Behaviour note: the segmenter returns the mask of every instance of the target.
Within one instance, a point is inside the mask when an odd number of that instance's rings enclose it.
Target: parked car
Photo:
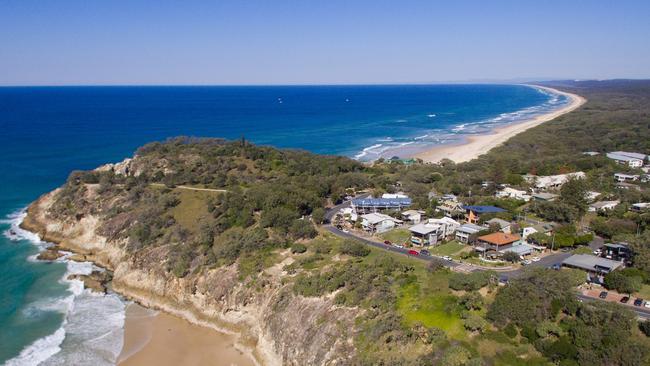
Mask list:
[[[607,298],[608,294],[608,292],[604,291],[603,291],[599,294],[599,298],[603,299]]]
[[[392,245],[392,244],[389,240],[385,240],[384,243],[386,245]]]
[[[509,281],[508,277],[502,276],[499,278],[499,282],[506,284],[510,282]]]
[[[636,298],[633,304],[634,304],[634,306],[640,307],[644,303],[643,299],[639,298]]]
[[[520,263],[523,265],[529,265],[533,262],[530,260],[525,260]]]
[[[447,261],[452,261],[452,258],[449,256],[443,256],[442,258]]]
[[[529,259],[533,262],[537,262],[541,259],[539,257],[535,256],[534,256]]]
[[[645,308],[650,308],[650,301],[646,301],[644,305]]]
[[[561,264],[557,263],[555,265],[554,263],[551,267],[551,269],[556,270],[560,270],[561,268]]]
[[[596,249],[598,250],[593,251],[593,254],[597,256],[600,256],[602,253],[601,249]]]
[[[408,254],[418,256],[419,254],[419,252],[415,250],[410,250],[409,249]]]
[[[404,248],[404,245],[397,243],[393,245],[397,247],[400,248]]]
[[[629,302],[630,298],[631,297],[625,296],[619,300],[621,301],[620,302],[625,304]]]
[[[429,256],[430,256],[430,252],[428,250],[424,249],[420,251],[420,255]]]
[[[345,229],[343,229],[342,232],[345,233],[349,233],[349,230]]]

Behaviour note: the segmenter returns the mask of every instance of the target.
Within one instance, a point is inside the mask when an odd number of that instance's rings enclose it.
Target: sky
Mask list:
[[[0,0],[0,85],[275,84],[351,84],[418,83],[564,79],[650,78],[650,1],[555,0],[524,1],[494,0],[414,1],[264,0],[145,1],[139,0]]]

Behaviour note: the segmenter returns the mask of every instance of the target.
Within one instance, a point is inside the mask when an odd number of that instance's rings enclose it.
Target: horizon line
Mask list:
[[[608,79],[590,78],[532,78],[496,79],[492,80],[488,79],[439,81],[421,82],[388,82],[366,83],[279,83],[259,84],[255,83],[245,84],[216,84],[181,83],[159,84],[92,84],[10,84],[4,85],[0,84],[0,88],[29,88],[82,87],[268,87],[291,86],[299,87],[304,86],[390,86],[417,85],[482,85],[524,85],[549,82],[561,82],[608,81],[637,81],[650,80],[650,77],[646,78],[612,78]]]

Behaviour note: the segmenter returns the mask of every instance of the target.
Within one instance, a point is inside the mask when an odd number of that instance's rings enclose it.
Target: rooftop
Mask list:
[[[485,228],[475,224],[467,223],[469,224],[464,224],[460,226],[457,230],[465,233],[472,234],[479,232],[485,229]]]
[[[511,223],[505,220],[498,218],[494,218],[487,221],[485,222],[489,225],[495,223],[499,225],[501,229],[502,228],[512,225],[511,224]]]
[[[583,254],[576,254],[569,257],[564,260],[562,264],[583,269],[590,271],[609,272],[614,270],[624,265],[620,262],[607,259],[591,255]]]
[[[352,204],[359,207],[401,207],[408,206],[412,204],[412,200],[409,198],[366,198],[362,199],[356,199],[352,200]]]
[[[605,207],[613,205],[615,206],[619,204],[621,202],[616,200],[617,201],[602,201],[596,202],[590,205],[590,207],[592,207],[596,209],[601,209]]]
[[[398,219],[391,217],[391,216],[379,213],[369,213],[371,214],[366,214],[361,216],[362,218],[366,220],[371,224],[373,225],[381,222],[386,220],[390,220],[395,222],[398,223],[402,223],[402,221]]]
[[[421,235],[426,235],[432,233],[436,231],[440,228],[440,225],[427,223],[422,223],[415,225],[408,229],[412,232]]]
[[[503,212],[507,211],[503,209],[498,207],[492,206],[463,206],[463,210],[464,209],[480,214],[489,213],[495,213]]]
[[[499,252],[503,253],[508,252],[513,252],[519,255],[527,255],[533,252],[534,247],[530,245],[523,243],[525,244],[517,245],[508,248],[499,250]]]
[[[647,155],[639,153],[631,152],[619,151],[615,151],[606,154],[607,157],[612,159],[625,161],[636,160],[644,160],[647,156]]]
[[[552,199],[558,197],[559,195],[551,193],[547,193],[544,192],[540,193],[536,193],[532,195],[535,198],[546,200]]]
[[[490,234],[479,237],[478,240],[486,242],[495,245],[506,245],[520,240],[522,238],[517,234],[508,234],[501,232],[496,232]]]

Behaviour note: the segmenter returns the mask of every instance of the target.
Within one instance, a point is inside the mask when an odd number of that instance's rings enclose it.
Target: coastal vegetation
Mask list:
[[[585,192],[595,190],[626,205],[650,199],[647,183],[639,191],[617,189],[612,180],[613,172],[632,171],[601,156],[582,155],[582,151],[650,150],[650,82],[611,82],[566,84],[565,89],[584,95],[590,101],[581,109],[527,131],[480,158],[467,163],[407,164],[395,158],[366,164],[342,157],[321,156],[298,150],[283,150],[251,144],[244,139],[235,141],[181,137],[140,147],[133,159],[92,171],[74,172],[54,195],[47,214],[52,220],[73,226],[90,218],[98,220],[96,233],[118,247],[133,268],[156,273],[192,294],[207,286],[206,293],[232,290],[236,285],[209,276],[216,271],[236,271],[237,284],[251,291],[237,298],[247,304],[257,294],[278,314],[297,305],[291,301],[307,299],[299,310],[309,309],[306,302],[325,304],[317,319],[290,325],[305,331],[327,325],[329,345],[339,347],[333,357],[328,349],[307,349],[299,356],[276,344],[289,364],[330,361],[334,356],[341,364],[368,365],[633,365],[647,363],[650,356],[645,322],[639,327],[632,313],[615,304],[579,303],[574,294],[582,275],[573,271],[531,270],[501,287],[496,272],[455,273],[433,261],[429,266],[418,260],[372,248],[354,240],[337,237],[323,229],[327,207],[342,201],[345,196],[363,191],[377,194],[403,191],[413,198],[414,207],[433,216],[439,194],[452,192],[468,204],[489,204],[504,208],[506,212],[481,217],[481,223],[494,216],[513,221],[532,216],[559,222],[554,241],[538,235],[539,243],[557,248],[585,245],[593,238],[587,229],[607,238],[628,241],[634,250],[632,269],[605,279],[613,288],[639,290],[650,278],[650,235],[648,213],[631,214],[624,208],[598,215],[588,213]],[[527,188],[523,174],[555,174],[583,170],[588,178],[568,181],[559,193],[557,201],[533,204],[515,200],[494,198],[495,184],[483,185],[485,181]],[[450,242],[437,249],[441,255],[458,254],[463,245]],[[404,231],[385,236],[390,241],[404,241]],[[269,328],[285,328],[274,323],[268,315]],[[278,344],[287,335],[276,330]],[[205,286],[201,279],[214,281]]]

